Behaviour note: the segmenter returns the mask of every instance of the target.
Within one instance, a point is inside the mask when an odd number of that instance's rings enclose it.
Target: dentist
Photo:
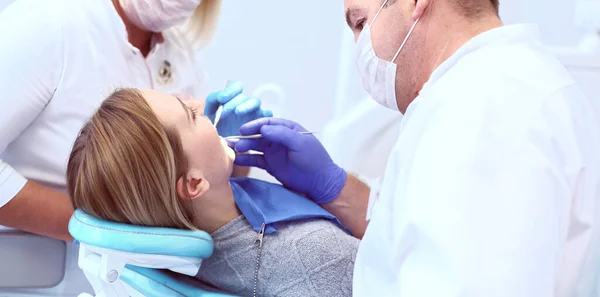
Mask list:
[[[381,186],[369,186],[335,164],[315,137],[298,133],[306,130],[296,123],[281,119],[259,119],[241,127],[241,135],[263,133],[263,139],[239,141],[235,146],[238,153],[257,149],[262,155],[238,155],[236,164],[264,168],[287,187],[305,194],[335,215],[362,240],[356,262],[354,276],[354,296],[438,297],[479,296],[591,296],[594,292],[600,258],[600,129],[589,102],[564,68],[540,43],[538,29],[532,25],[503,26],[498,16],[498,0],[345,0],[347,23],[357,38],[357,62],[363,85],[375,100],[384,106],[405,114],[400,131]]]
[[[210,40],[218,19],[221,0],[58,0],[52,1],[18,0],[0,13],[0,70],[0,196],[0,224],[41,235],[68,241],[72,240],[68,230],[68,222],[73,212],[71,201],[65,192],[65,176],[67,161],[73,143],[80,129],[107,95],[119,87],[155,89],[185,98],[204,98],[205,76],[199,53]],[[232,83],[225,90],[208,95],[205,114],[213,120],[218,106],[225,105],[217,130],[222,137],[237,134],[240,125],[251,120],[271,115],[270,111],[261,110],[261,101],[243,96],[241,83]],[[247,170],[239,170],[239,174],[247,174]]]

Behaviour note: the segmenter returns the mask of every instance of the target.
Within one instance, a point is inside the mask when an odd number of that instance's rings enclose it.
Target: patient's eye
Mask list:
[[[355,30],[359,31],[360,33],[364,27],[365,21],[366,23],[366,18],[361,18],[363,19],[358,20],[355,25]]]
[[[192,114],[192,119],[195,120],[196,120],[196,118],[198,114],[198,112],[196,108],[191,106],[187,107],[189,108]]]

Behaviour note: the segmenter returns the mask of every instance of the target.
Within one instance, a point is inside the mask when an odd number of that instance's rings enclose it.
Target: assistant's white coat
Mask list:
[[[156,45],[146,59],[127,42],[125,27],[110,1],[86,0],[58,0],[52,1],[21,0],[3,11],[0,20],[0,39],[7,41],[0,48],[0,112],[0,207],[9,201],[21,188],[27,179],[64,191],[67,160],[73,143],[79,131],[105,97],[118,87],[152,88],[176,95],[186,95],[190,97],[202,97],[205,82],[204,70],[197,54],[187,42],[172,32],[165,32],[165,42]],[[59,296],[74,296],[89,287],[77,265],[77,247],[68,243],[65,279],[54,288],[41,290],[0,290],[0,296],[24,294]],[[7,246],[0,229],[0,256],[10,257],[6,253],[27,253],[27,247]],[[170,63],[171,81],[159,74],[166,62]],[[6,274],[16,263],[5,263],[0,268]],[[21,263],[31,269],[40,269],[37,263]]]

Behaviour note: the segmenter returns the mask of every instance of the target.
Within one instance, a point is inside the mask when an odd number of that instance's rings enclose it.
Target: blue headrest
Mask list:
[[[218,290],[209,287],[205,284],[191,278],[181,275],[177,275],[165,270],[152,269],[127,265],[120,276],[120,279],[141,293],[145,296],[178,297],[183,296],[206,297],[236,297],[236,296],[218,292]]]
[[[207,233],[203,231],[196,231],[165,228],[137,226],[106,221],[89,215],[79,209],[74,212],[69,223],[69,231],[72,236],[80,242],[94,246],[104,248],[126,252],[146,254],[166,255],[170,256],[206,258],[211,256],[214,248],[211,236]]]

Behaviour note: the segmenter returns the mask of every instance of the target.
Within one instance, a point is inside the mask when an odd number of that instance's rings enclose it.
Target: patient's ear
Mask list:
[[[183,176],[178,179],[176,187],[177,192],[178,196],[182,199],[195,199],[200,197],[206,193],[209,190],[210,186],[209,182],[204,178],[197,174],[188,173],[187,178]]]

